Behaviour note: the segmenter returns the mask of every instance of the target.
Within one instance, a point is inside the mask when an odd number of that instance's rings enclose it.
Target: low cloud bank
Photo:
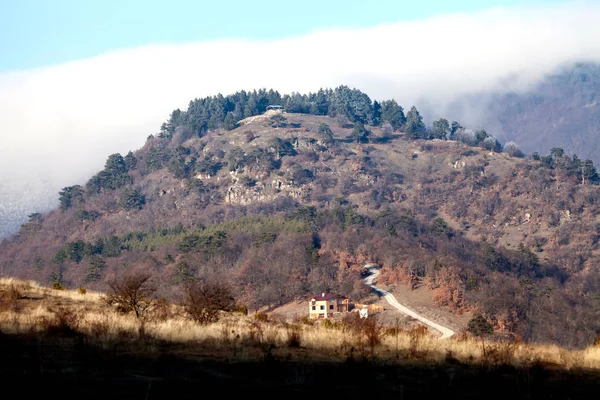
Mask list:
[[[57,193],[64,186],[83,183],[103,166],[108,155],[117,152],[124,153],[142,146],[147,136],[156,132],[174,108],[185,109],[190,99],[221,93],[225,95],[244,89],[272,88],[282,93],[317,91],[320,87],[335,87],[343,84],[365,91],[373,100],[396,99],[406,110],[413,104],[424,109],[427,122],[442,117],[468,123],[480,123],[482,110],[475,107],[459,110],[448,108],[453,101],[468,93],[524,91],[558,68],[575,61],[600,61],[600,23],[600,5],[573,3],[544,7],[498,8],[472,13],[442,15],[428,19],[382,25],[363,29],[318,31],[299,37],[269,41],[221,40],[183,44],[152,46],[112,52],[92,58],[46,68],[0,74],[0,186],[4,192],[0,199],[0,238],[14,232],[30,213],[48,211],[57,205]]]

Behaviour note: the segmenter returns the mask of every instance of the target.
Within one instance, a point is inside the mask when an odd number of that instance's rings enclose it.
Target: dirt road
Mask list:
[[[440,339],[448,339],[456,333],[450,329],[432,321],[413,311],[398,302],[392,294],[382,289],[376,287],[373,282],[379,274],[379,269],[373,265],[368,264],[364,266],[369,271],[369,275],[364,282],[384,297],[390,305],[407,315],[418,320],[442,333]]]

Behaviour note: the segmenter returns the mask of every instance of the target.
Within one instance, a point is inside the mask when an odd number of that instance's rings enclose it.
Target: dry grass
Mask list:
[[[517,367],[540,365],[566,369],[600,369],[600,346],[594,346],[581,350],[567,350],[554,345],[537,345],[514,342],[485,342],[462,335],[446,340],[440,340],[423,329],[401,330],[385,329],[375,324],[369,329],[355,322],[315,324],[307,319],[292,321],[258,318],[254,315],[224,314],[217,323],[201,326],[189,319],[177,305],[169,305],[166,313],[162,310],[161,317],[142,323],[131,314],[121,315],[103,301],[102,293],[49,289],[31,281],[0,279],[0,309],[0,332],[7,334],[77,335],[101,342],[118,339],[137,340],[141,337],[177,345],[195,345],[193,352],[203,351],[207,356],[247,359],[259,357],[283,357],[294,360],[327,361],[372,360],[385,364],[419,360],[440,363],[456,363],[486,365],[510,365]]]

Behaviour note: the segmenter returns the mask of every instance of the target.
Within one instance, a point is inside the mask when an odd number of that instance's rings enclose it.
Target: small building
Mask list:
[[[334,313],[349,312],[353,308],[349,298],[340,295],[322,292],[320,295],[313,296],[309,301],[309,318],[327,318],[332,317]]]
[[[268,105],[266,109],[267,111],[272,110],[276,110],[283,111],[284,109],[285,108],[281,105]]]

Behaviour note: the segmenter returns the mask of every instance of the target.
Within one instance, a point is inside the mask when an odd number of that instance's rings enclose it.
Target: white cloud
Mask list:
[[[0,184],[9,189],[0,200],[0,225],[12,216],[47,210],[56,205],[57,192],[61,187],[85,181],[102,167],[108,154],[141,148],[148,134],[155,133],[174,108],[186,108],[190,99],[221,93],[225,95],[244,89],[273,88],[282,93],[315,91],[322,87],[333,87],[343,84],[363,90],[374,99],[394,98],[407,109],[412,105],[429,104],[442,116],[447,103],[462,94],[484,90],[520,90],[526,88],[557,67],[569,61],[600,61],[600,6],[585,2],[534,8],[497,8],[469,14],[449,14],[422,20],[382,25],[364,29],[318,31],[300,37],[271,41],[227,40],[147,47],[117,51],[92,58],[46,68],[0,74]]]

